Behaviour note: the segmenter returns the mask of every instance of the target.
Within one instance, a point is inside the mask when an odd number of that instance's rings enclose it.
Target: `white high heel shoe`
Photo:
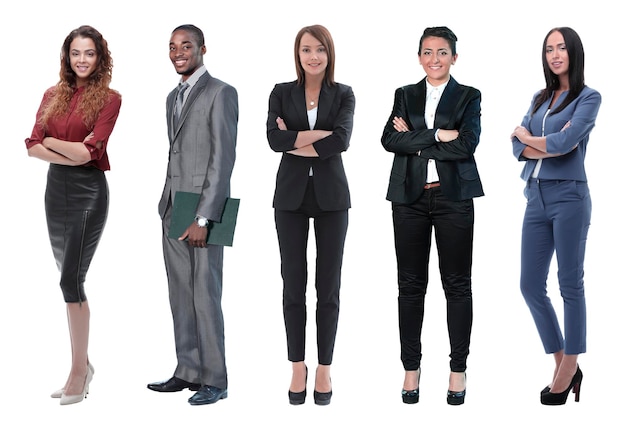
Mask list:
[[[89,385],[93,377],[93,373],[92,368],[88,366],[87,373],[84,384],[83,390],[80,394],[72,395],[67,395],[63,392],[60,399],[60,405],[67,405],[76,403],[80,402],[86,398],[89,391]]]
[[[54,391],[50,396],[52,398],[61,398],[64,391],[64,388]],[[95,372],[95,370],[92,364],[90,363],[88,363],[88,368],[91,369],[92,377]]]

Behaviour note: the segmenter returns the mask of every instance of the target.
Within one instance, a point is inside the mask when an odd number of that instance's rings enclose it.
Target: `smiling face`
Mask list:
[[[203,63],[203,56],[206,52],[206,46],[200,46],[191,33],[184,30],[179,30],[172,33],[169,48],[169,55],[177,73],[181,75],[184,81],[197,70]]]
[[[449,42],[445,38],[432,36],[424,39],[421,46],[419,56],[419,61],[426,73],[428,82],[435,86],[441,85],[449,80],[450,76],[450,69],[457,59],[457,54],[453,55]]]
[[[305,33],[300,40],[299,51],[299,55],[300,63],[306,76],[312,76],[323,77],[328,63],[328,55],[326,49],[320,41],[308,33]]]
[[[96,69],[98,61],[98,57],[94,41],[90,38],[77,37],[72,40],[69,49],[69,60],[72,71],[76,74],[76,85],[81,87],[85,85],[89,77]]]
[[[558,31],[555,31],[549,35],[546,41],[545,54],[547,63],[551,71],[561,79],[567,78],[569,69],[569,57],[566,45],[562,33]]]

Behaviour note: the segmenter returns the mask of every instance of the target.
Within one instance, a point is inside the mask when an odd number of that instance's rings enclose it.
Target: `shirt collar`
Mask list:
[[[202,75],[207,72],[206,66],[203,64],[191,75],[189,76],[185,82],[189,84],[189,88],[191,89],[197,82]],[[182,77],[179,84],[183,83]]]
[[[444,83],[439,85],[440,86],[434,86],[427,81],[429,80],[426,80],[427,92],[427,96],[428,98],[431,94],[433,90],[438,90],[442,94],[445,89],[445,88],[449,82],[449,80]]]

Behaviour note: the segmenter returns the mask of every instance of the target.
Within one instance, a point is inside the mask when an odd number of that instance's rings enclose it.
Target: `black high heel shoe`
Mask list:
[[[541,396],[541,403],[545,405],[562,405],[566,403],[570,390],[575,394],[575,401],[579,403],[580,393],[580,388],[583,376],[582,372],[578,366],[576,371],[568,387],[565,391],[558,393],[554,393],[549,390],[547,391],[542,391]]]
[[[417,383],[418,387],[416,389],[408,390],[403,389],[401,393],[402,395],[402,399],[403,403],[408,404],[415,404],[419,402],[419,385],[421,374],[421,368],[417,370],[418,374],[418,378]]]
[[[466,393],[466,389],[461,390],[463,391],[454,391],[448,390],[447,393],[447,403],[450,405],[460,405],[464,404],[465,397]],[[464,380],[466,380],[466,376],[464,373]]]
[[[319,392],[315,390],[314,391],[314,401],[316,405],[326,405],[330,404],[331,399],[332,395],[332,390],[328,392]]]
[[[327,392],[319,392],[316,390],[314,390],[314,401],[316,405],[326,405],[330,404],[331,399],[332,395],[332,388],[331,391]],[[331,383],[332,385],[332,380]]]
[[[306,372],[305,377],[305,388],[303,391],[299,392],[293,392],[290,390],[288,391],[289,403],[292,405],[300,405],[305,403],[306,395],[307,394],[306,389],[306,382],[308,378],[308,368],[305,367]]]

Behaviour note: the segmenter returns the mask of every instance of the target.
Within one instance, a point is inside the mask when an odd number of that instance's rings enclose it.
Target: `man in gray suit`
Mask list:
[[[166,108],[170,148],[166,180],[159,206],[163,229],[163,250],[168,281],[170,302],[174,325],[177,361],[177,366],[172,377],[166,381],[148,384],[149,389],[161,392],[171,392],[189,389],[197,392],[188,400],[191,405],[210,404],[227,397],[227,375],[225,362],[224,325],[221,306],[223,255],[223,246],[207,244],[206,239],[212,222],[220,221],[225,203],[230,191],[230,179],[234,164],[238,117],[238,97],[235,88],[211,76],[203,64],[203,56],[206,52],[203,31],[192,25],[181,25],[172,32],[169,47],[169,55],[176,71],[181,77],[180,85],[167,96]],[[177,191],[192,192],[200,195],[195,219],[178,239],[168,237],[174,199]]]

